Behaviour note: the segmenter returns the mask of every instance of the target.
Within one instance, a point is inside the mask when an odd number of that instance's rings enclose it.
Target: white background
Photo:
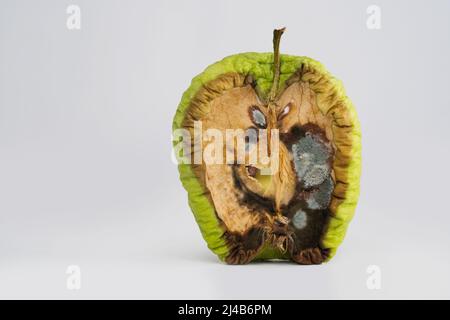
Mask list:
[[[0,1],[0,298],[256,298],[450,298],[450,215],[448,204],[450,150],[449,146],[450,2],[446,1],[256,1],[47,1]],[[187,198],[170,157],[171,122],[181,96],[193,77],[210,64],[230,54],[250,51],[271,52],[273,28],[287,26],[281,45],[283,53],[309,56],[320,61],[343,82],[358,111],[363,133],[363,170],[360,202],[346,238],[335,259],[323,266],[300,266],[289,263],[260,263],[243,266],[225,266],[207,249],[187,204]],[[81,290],[66,289],[66,268],[70,265],[81,266]],[[66,9],[71,3],[81,7],[81,30],[68,30]],[[381,30],[368,30],[366,7],[376,3],[381,9]],[[381,270],[381,290],[369,290],[366,285],[368,265],[378,265]]]

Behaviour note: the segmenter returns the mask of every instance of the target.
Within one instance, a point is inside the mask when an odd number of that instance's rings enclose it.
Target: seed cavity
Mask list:
[[[263,129],[267,127],[267,123],[266,118],[263,112],[256,106],[253,106],[249,108],[249,111],[250,117],[253,123],[258,127]]]
[[[278,121],[282,120],[285,116],[287,116],[291,109],[291,103],[288,104],[284,107],[280,113],[277,118]]]
[[[258,169],[256,167],[250,166],[246,166],[247,172],[249,176],[254,178],[254,176],[255,178],[258,172]]]

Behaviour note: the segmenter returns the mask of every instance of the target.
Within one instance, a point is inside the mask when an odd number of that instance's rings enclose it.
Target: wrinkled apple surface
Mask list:
[[[180,176],[184,186],[188,192],[190,204],[208,246],[224,261],[231,264],[242,264],[261,259],[290,259],[300,264],[319,264],[331,258],[342,241],[347,227],[353,215],[359,192],[360,158],[360,128],[354,108],[344,92],[341,84],[326,71],[321,64],[309,58],[279,55],[279,85],[273,95],[274,63],[274,53],[249,53],[232,56],[211,66],[193,80],[191,87],[184,94],[174,120],[173,129],[185,128],[194,136],[195,123],[201,121],[201,131],[206,137],[209,128],[226,135],[226,129],[240,129],[247,134],[244,149],[246,159],[258,151],[259,133],[263,132],[269,136],[272,131],[277,132],[279,137],[275,170],[267,171],[268,163],[192,163],[179,165]],[[210,152],[203,136],[199,147],[192,138],[188,157],[199,151]],[[224,146],[223,153],[230,152],[229,146]]]

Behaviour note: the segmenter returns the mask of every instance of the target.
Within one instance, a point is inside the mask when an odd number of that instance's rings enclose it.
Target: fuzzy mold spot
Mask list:
[[[295,228],[301,230],[299,229],[303,229],[307,224],[307,217],[306,213],[302,210],[298,210],[295,214],[292,219],[292,222]]]
[[[307,207],[314,210],[322,210],[327,208],[331,200],[331,196],[334,188],[334,183],[330,175],[319,187],[311,192],[306,199]]]
[[[298,181],[306,188],[316,187],[324,182],[331,172],[330,161],[331,153],[328,147],[321,141],[308,133],[292,145],[292,149],[294,160],[294,167],[297,174]]]

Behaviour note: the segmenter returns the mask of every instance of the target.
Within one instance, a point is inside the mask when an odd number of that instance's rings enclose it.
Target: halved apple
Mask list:
[[[275,148],[270,139],[272,131],[278,134],[276,160],[277,166],[275,171],[266,163],[184,163],[179,165],[180,177],[189,197],[189,203],[209,248],[223,260],[231,264],[243,264],[258,259],[290,259],[300,264],[318,264],[331,258],[342,241],[358,201],[361,157],[360,128],[355,109],[345,94],[342,84],[329,74],[321,64],[309,58],[279,54],[279,45],[284,29],[274,30],[274,53],[244,53],[231,56],[210,66],[201,74],[193,79],[192,84],[184,94],[174,119],[173,130],[185,129],[194,135],[195,123],[201,122],[201,131],[215,130],[225,136],[228,130],[254,131],[269,137],[269,153],[274,154]],[[254,139],[246,139],[245,160],[259,149]],[[192,153],[205,149],[205,140],[195,147],[193,139],[190,143]]]

